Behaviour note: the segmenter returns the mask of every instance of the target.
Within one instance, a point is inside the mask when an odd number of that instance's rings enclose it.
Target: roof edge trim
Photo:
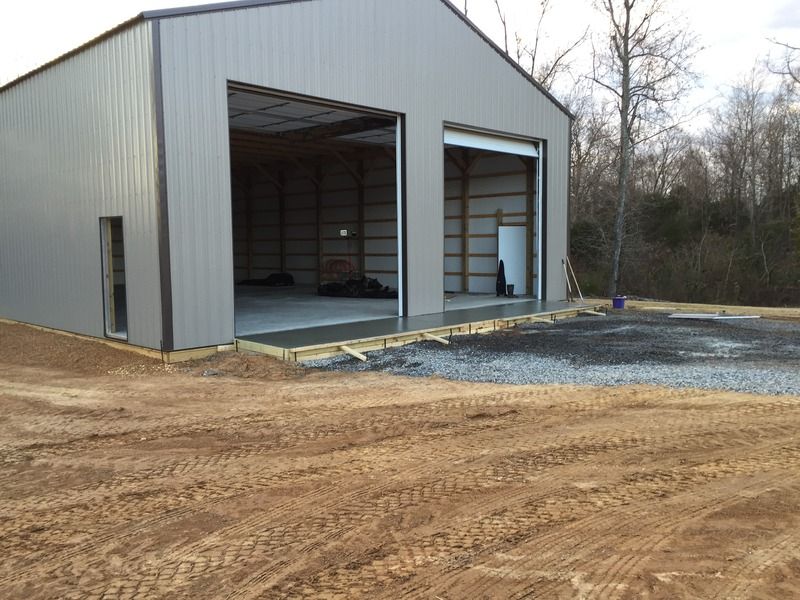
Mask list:
[[[70,50],[39,66],[0,86],[0,94],[5,91],[66,60],[81,53],[91,47],[96,45],[105,40],[135,25],[146,21],[142,12],[134,17],[123,22],[91,39],[77,47]]]
[[[243,9],[271,5],[310,1],[311,0],[236,0],[227,2],[220,2],[203,5],[199,5],[144,11],[78,46],[0,86],[1,93],[72,57],[138,23],[156,19],[183,16],[238,9]]]
[[[262,6],[312,1],[313,0],[238,0],[227,2],[219,2],[211,4],[180,7],[176,8],[145,11],[69,51],[0,86],[1,93],[68,59],[132,26],[149,20],[207,13],[229,10],[252,8]],[[439,0],[487,44],[541,93],[571,119],[575,119],[574,114],[570,111],[535,79],[508,55],[449,0]]]
[[[180,7],[147,11],[142,12],[142,17],[147,20],[183,16],[195,15],[207,13],[239,9],[245,9],[270,5],[287,4],[307,1],[311,0],[234,0],[236,1],[220,2],[202,5],[191,5]]]

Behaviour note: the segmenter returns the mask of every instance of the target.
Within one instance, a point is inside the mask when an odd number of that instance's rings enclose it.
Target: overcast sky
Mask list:
[[[777,57],[781,50],[768,40],[773,39],[800,45],[800,0],[668,0],[676,19],[682,20],[697,34],[702,51],[696,57],[694,67],[700,76],[700,88],[693,96],[693,103],[710,105],[757,64],[761,64],[770,53]],[[593,0],[551,0],[551,7],[545,20],[546,50],[566,46],[572,41],[578,39],[586,28],[601,34],[607,29],[602,16],[592,8]],[[522,38],[534,39],[539,0],[499,0],[507,15],[510,43],[513,39],[512,31],[519,30]],[[468,0],[468,16],[502,46],[502,29],[493,0]],[[456,5],[463,9],[464,0],[458,0]]]
[[[704,96],[709,99],[718,90],[734,82],[772,51],[777,52],[767,39],[774,38],[800,46],[800,0],[671,0],[678,17],[683,16],[700,37],[704,50],[697,58],[695,67],[703,76]],[[3,0],[0,10],[0,84],[7,82],[81,44],[144,10],[196,3],[164,0],[85,0],[26,2]],[[603,29],[602,22],[592,8],[592,0],[551,0],[552,8],[545,23],[548,47],[563,45],[577,38],[587,26]],[[539,0],[499,0],[506,11],[511,38],[516,30],[525,38],[532,39],[538,11]],[[501,44],[502,33],[493,0],[468,0],[470,18]],[[454,0],[454,4],[463,9],[464,0]]]

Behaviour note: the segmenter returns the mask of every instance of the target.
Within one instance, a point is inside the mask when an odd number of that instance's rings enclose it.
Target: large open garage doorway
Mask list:
[[[238,336],[402,316],[402,271],[399,226],[402,181],[398,145],[399,118],[395,115],[277,93],[238,84],[229,84],[228,101],[231,165],[235,299],[235,331]]]
[[[539,150],[536,142],[507,138],[455,128],[444,128],[445,208],[444,311],[541,299],[541,230]]]

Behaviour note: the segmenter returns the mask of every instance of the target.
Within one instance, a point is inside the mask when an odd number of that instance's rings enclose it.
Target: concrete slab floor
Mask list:
[[[321,326],[309,326],[292,330],[267,332],[251,335],[237,336],[241,339],[278,348],[295,348],[322,344],[343,343],[354,340],[382,337],[390,337],[409,332],[438,329],[460,325],[498,319],[512,319],[528,315],[533,315],[559,311],[567,311],[590,307],[566,302],[543,302],[530,300],[526,302],[519,302],[455,310],[403,318],[395,317]]]
[[[448,311],[489,306],[493,306],[523,302],[528,302],[535,299],[529,296],[508,297],[491,294],[481,294],[445,293],[444,310]]]
[[[301,286],[274,288],[263,286],[235,286],[235,333],[237,337],[255,334],[357,322],[396,317],[398,313],[398,301],[393,299],[340,298],[318,296],[315,287]],[[443,303],[443,310],[447,312],[473,308],[502,305],[530,301],[529,297],[508,298],[487,294],[453,294],[447,293]]]
[[[393,317],[398,313],[398,299],[338,298],[326,297],[317,295],[316,288],[303,286],[276,288],[261,286],[235,286],[235,332],[236,336],[303,328],[314,326],[329,325]]]

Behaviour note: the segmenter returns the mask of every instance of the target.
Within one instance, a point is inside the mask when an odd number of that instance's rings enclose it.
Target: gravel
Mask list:
[[[706,321],[669,319],[667,315],[620,310],[605,317],[584,316],[560,321],[555,324],[531,324],[492,334],[454,337],[449,347],[433,342],[422,342],[390,350],[370,352],[368,363],[362,363],[347,356],[308,362],[307,366],[340,371],[376,371],[420,377],[436,375],[456,380],[518,384],[570,384],[606,386],[640,384],[727,390],[773,395],[800,395],[800,324],[762,319]]]

